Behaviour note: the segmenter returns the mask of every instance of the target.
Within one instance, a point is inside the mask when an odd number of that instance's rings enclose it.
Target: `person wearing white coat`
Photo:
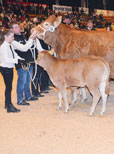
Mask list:
[[[8,113],[12,112],[16,113],[14,112],[20,112],[20,110],[13,106],[15,105],[12,104],[11,95],[12,88],[13,74],[13,69],[15,66],[15,64],[17,64],[19,60],[23,60],[22,58],[18,56],[14,49],[14,48],[19,49],[23,51],[25,51],[29,48],[30,48],[33,42],[32,36],[30,40],[25,44],[27,45],[22,45],[18,42],[14,41],[14,35],[12,31],[10,30],[6,30],[2,33],[3,37],[3,42],[0,47],[0,71],[3,77],[5,85],[5,110],[6,108]]]

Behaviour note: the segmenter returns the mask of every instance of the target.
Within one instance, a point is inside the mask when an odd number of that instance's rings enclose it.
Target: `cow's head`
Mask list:
[[[34,28],[34,33],[37,33],[37,37],[41,39],[44,39],[45,37],[46,32],[54,32],[55,30],[55,28],[57,28],[61,22],[62,20],[62,16],[55,17],[57,16],[54,15],[52,15],[40,24]]]

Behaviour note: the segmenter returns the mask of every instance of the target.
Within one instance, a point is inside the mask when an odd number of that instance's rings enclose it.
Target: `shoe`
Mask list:
[[[39,91],[42,93],[49,93],[47,89],[43,90]]]
[[[8,113],[13,112],[13,113],[18,112],[20,112],[20,109],[18,109],[12,106],[8,106],[10,107],[7,107],[7,111]]]
[[[40,97],[44,97],[44,95],[39,93],[35,95],[32,96],[37,98]]]
[[[34,96],[31,97],[25,100],[28,101],[34,101],[39,99],[36,97],[32,97]]]
[[[30,104],[23,100],[24,101],[17,102],[18,105],[30,105]]]
[[[56,86],[50,81],[49,82],[49,86],[54,87]]]
[[[48,87],[46,90],[51,90],[53,89]]]
[[[15,109],[17,109],[12,103],[8,105],[5,104],[5,109],[7,109],[11,107]]]

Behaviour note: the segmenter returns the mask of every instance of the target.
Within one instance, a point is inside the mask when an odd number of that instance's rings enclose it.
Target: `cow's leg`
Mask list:
[[[61,90],[63,99],[65,104],[65,112],[66,114],[69,110],[69,107],[67,97],[67,92],[66,88],[64,88]]]
[[[75,87],[71,87],[71,105],[75,105],[74,104],[77,100],[77,88]]]
[[[60,110],[62,107],[62,94],[59,90],[58,94],[59,100],[58,110]]]
[[[93,96],[93,100],[92,105],[90,110],[90,114],[88,115],[92,116],[94,112],[98,102],[100,98],[100,94],[99,89],[94,87],[90,88],[88,87],[90,91]]]
[[[79,93],[81,96],[81,100],[82,104],[85,100],[87,100],[86,94],[86,90],[84,86],[83,88],[79,88]]]
[[[105,113],[106,108],[107,94],[105,93],[106,83],[107,82],[102,82],[99,87],[100,92],[103,100],[102,105],[101,111],[100,114],[103,115],[104,111]]]

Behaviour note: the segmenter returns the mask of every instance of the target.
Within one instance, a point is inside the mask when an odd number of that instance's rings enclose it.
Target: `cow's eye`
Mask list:
[[[47,22],[46,21],[43,25],[44,27],[48,27],[50,24]]]

